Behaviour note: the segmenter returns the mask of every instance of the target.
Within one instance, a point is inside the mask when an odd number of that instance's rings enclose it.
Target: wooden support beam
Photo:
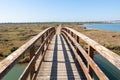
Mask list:
[[[76,40],[79,44],[79,36],[76,35]],[[79,50],[76,46],[76,50],[78,54],[79,52]]]
[[[32,63],[34,63],[31,67],[30,70],[30,80],[32,80],[34,73],[35,73],[35,62]],[[32,59],[35,54],[35,46],[33,45],[30,49],[30,61]]]
[[[73,38],[73,32],[71,30],[71,35]]]
[[[89,44],[88,46],[88,54],[91,58],[92,60],[94,55],[94,50]],[[92,78],[93,78],[93,69],[91,67],[89,61],[88,64],[88,71]]]
[[[44,39],[44,34],[41,39],[41,43],[43,43]],[[42,55],[44,51],[44,45],[42,48]]]

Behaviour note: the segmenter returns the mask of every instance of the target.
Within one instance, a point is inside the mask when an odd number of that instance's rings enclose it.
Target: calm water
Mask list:
[[[18,64],[9,72],[8,73],[2,80],[18,80],[19,77],[25,68],[26,67],[25,63],[24,65],[22,64]]]
[[[94,60],[96,63],[100,68],[106,75],[108,77],[109,77],[110,80],[120,80],[120,70],[119,70],[113,65],[105,59],[105,58],[98,54],[97,53],[94,57]],[[96,78],[95,80],[97,80]]]
[[[110,80],[120,80],[120,70],[119,70],[109,62],[103,57],[101,55],[97,54],[94,56],[94,60],[96,63],[100,68],[107,76],[107,78],[108,76]],[[83,26],[87,27],[87,29],[95,29],[109,31],[120,32],[120,24],[84,24]],[[96,78],[95,80],[97,80]]]
[[[87,27],[87,29],[95,29],[109,31],[120,32],[120,24],[84,24],[83,26]]]

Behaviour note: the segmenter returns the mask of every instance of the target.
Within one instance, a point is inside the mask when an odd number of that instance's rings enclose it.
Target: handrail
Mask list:
[[[113,64],[114,66],[120,70],[120,56],[119,56],[113,52],[102,46],[100,44],[89,38],[83,34],[79,32],[78,32],[75,30],[67,27],[63,27],[61,31],[63,35],[64,35],[70,45],[69,41],[71,41],[76,47],[76,51],[79,50],[86,60],[87,60],[88,64],[88,71],[92,70],[91,69],[92,67],[92,69],[97,75],[100,79],[108,80],[108,78],[106,76],[95,63],[95,61],[94,63],[92,59],[93,55],[93,51],[96,51],[100,53],[98,54],[100,54]],[[88,53],[81,47],[79,43],[79,39],[81,39],[87,43],[89,47],[88,48]],[[80,60],[81,59],[77,57],[79,56],[76,56],[76,57],[78,61],[79,62],[82,62],[78,60]],[[73,52],[77,53],[75,55],[78,55],[78,53],[74,51],[74,48],[73,50],[72,48]],[[82,64],[81,67],[83,67]],[[75,39],[76,37],[76,41]],[[90,71],[89,73],[91,73]]]
[[[81,34],[81,33],[74,30],[70,28],[66,27],[67,28],[63,28],[69,30],[78,36],[83,40],[89,45],[95,49],[97,51],[109,61],[120,70],[120,56],[115,53],[100,45],[100,44],[89,38],[83,34]]]
[[[39,53],[41,49],[43,54],[44,48],[44,46],[49,44],[47,43],[49,43],[51,38],[55,33],[55,28],[53,27],[49,27],[51,28],[48,28],[43,31],[34,37],[26,43],[23,45],[18,49],[11,54],[6,58],[0,62],[0,80],[12,69],[10,68],[14,68],[13,67],[17,62],[18,64],[18,62],[26,53],[24,52],[29,51],[30,51],[31,62],[33,59],[36,60],[36,59],[32,58],[35,57],[36,58],[35,55],[39,56],[37,55],[39,54],[35,53],[35,46],[34,46],[36,42],[40,39],[41,39],[41,43],[38,53]],[[32,75],[31,79],[33,77],[33,73],[35,73],[35,72],[31,70],[30,74],[32,74],[31,77]],[[31,66],[35,68],[35,65],[35,64]],[[33,70],[35,70],[34,68]]]
[[[73,51],[76,58],[78,62],[83,70],[83,72],[84,72],[87,79],[88,80],[92,80],[92,79],[83,61],[82,60],[82,59],[79,55],[74,47],[71,43],[68,37],[67,38],[67,34],[63,33],[63,32],[62,30],[62,34],[66,39],[72,50]]]

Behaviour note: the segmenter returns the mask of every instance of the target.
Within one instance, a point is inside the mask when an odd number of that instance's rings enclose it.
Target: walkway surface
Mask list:
[[[59,34],[61,33],[60,32],[59,30],[61,29],[57,29],[56,34],[53,38],[51,42],[48,47],[48,51],[47,49],[44,60],[42,63],[37,79],[38,80],[86,80],[86,79],[80,67],[75,59],[74,55],[73,54],[65,40],[63,36]]]

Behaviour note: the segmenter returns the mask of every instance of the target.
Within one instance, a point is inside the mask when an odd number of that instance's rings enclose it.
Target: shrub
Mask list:
[[[0,52],[0,57],[3,57],[4,56],[2,52]]]
[[[28,63],[30,60],[29,56],[26,55],[24,58],[19,61],[19,63]]]
[[[13,52],[19,48],[17,47],[11,47],[13,48],[9,51]]]

